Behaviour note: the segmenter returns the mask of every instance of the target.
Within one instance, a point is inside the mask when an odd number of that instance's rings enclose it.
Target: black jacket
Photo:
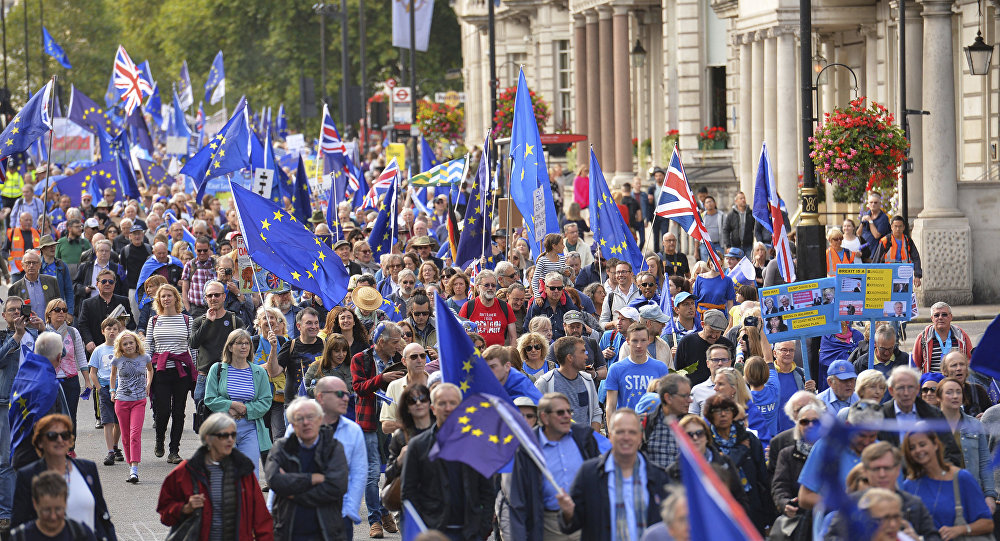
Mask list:
[[[442,459],[430,460],[428,454],[436,442],[437,425],[411,439],[404,459],[401,488],[402,500],[410,501],[429,529],[444,530],[447,525],[449,512],[453,506],[455,498],[462,498],[464,513],[461,534],[462,538],[469,541],[485,539],[492,530],[493,506],[495,499],[495,490],[492,482],[464,463],[455,464],[459,469],[462,487],[450,487],[446,461]]]
[[[767,527],[771,525],[775,517],[774,505],[771,499],[770,481],[765,464],[763,446],[754,434],[745,429],[741,424],[734,423],[732,429],[736,434],[736,444],[728,456],[734,465],[737,472],[741,471],[750,485],[750,490],[746,492],[748,503],[748,516],[762,534]]]
[[[78,266],[76,274],[73,280],[73,287],[75,299],[75,305],[79,314],[82,304],[86,299],[90,298],[87,289],[93,282],[93,273],[95,264],[93,260],[85,263],[82,263]],[[127,296],[127,289],[123,277],[119,274],[116,280],[114,294],[123,296]],[[117,271],[117,266],[109,261],[109,269],[113,271]]]
[[[911,524],[918,536],[925,541],[940,541],[940,535],[935,527],[932,515],[920,498],[897,488],[895,492],[902,500],[902,510],[903,518]],[[826,539],[834,541],[846,541],[850,539],[845,521],[838,514],[833,517]],[[856,505],[864,493],[859,491],[849,495]]]
[[[95,506],[94,511],[95,537],[102,541],[117,541],[115,529],[110,517],[103,493],[98,471],[94,462],[87,460],[69,458],[73,465],[85,480],[93,496]],[[38,460],[22,468],[17,471],[11,521],[11,526],[14,527],[37,519],[37,514],[32,504],[31,487],[31,482],[34,477],[47,469],[47,465],[43,458]]]
[[[771,494],[776,510],[779,514],[784,513],[784,507],[791,500],[797,498],[799,490],[798,478],[808,456],[800,452],[795,446],[791,445],[784,448],[778,453],[771,488]],[[806,514],[811,517],[811,513]]]
[[[575,503],[575,510],[572,518],[568,523],[564,521],[563,514],[559,513],[560,527],[564,533],[571,533],[582,529],[580,541],[605,541],[610,539],[612,525],[610,519],[611,504],[608,491],[608,475],[604,470],[610,451],[599,456],[585,461],[578,472],[568,493]],[[646,488],[648,496],[646,526],[661,522],[660,509],[661,503],[666,497],[666,485],[671,481],[666,471],[646,460]]]
[[[510,507],[510,534],[512,539],[536,541],[542,541],[544,533],[544,514],[543,489],[546,482],[540,471],[521,446],[516,453],[508,498]],[[590,426],[582,425],[572,425],[570,434],[585,461],[600,456],[594,433]],[[540,434],[541,428],[536,429]]]
[[[342,515],[343,498],[348,486],[348,468],[343,446],[334,436],[333,426],[325,425],[320,430],[314,461],[317,471],[325,476],[325,481],[313,486],[310,473],[299,472],[301,467],[298,457],[300,443],[295,435],[277,440],[269,452],[265,470],[265,475],[271,490],[276,496],[272,510],[276,540],[291,540],[297,505],[316,508],[318,521],[325,540],[338,540],[344,537],[344,522]]]
[[[964,463],[963,454],[950,431],[936,432],[939,439],[944,445],[944,459],[960,468]],[[917,397],[914,406],[918,419],[932,419],[944,421],[943,413],[937,408]],[[898,431],[883,431],[878,433],[878,440],[887,441],[898,448],[901,442]],[[881,404],[881,409],[886,420],[896,419],[895,408],[895,399]]]
[[[752,209],[748,206],[745,211],[744,223],[744,227],[743,231],[739,231],[740,221],[740,215],[734,206],[727,215],[724,224],[723,239],[723,243],[727,248],[732,247],[736,247],[745,251],[748,246],[752,248],[754,241],[754,230],[756,222],[752,214]],[[748,258],[752,254],[747,253],[745,254]]]
[[[84,344],[92,342],[96,345],[102,345],[105,339],[101,329],[101,324],[119,305],[123,306],[126,315],[130,316],[126,326],[128,330],[136,330],[136,322],[131,311],[129,300],[124,296],[113,294],[110,302],[105,302],[100,295],[87,299],[83,302],[79,311],[79,318],[77,322],[77,326]]]
[[[191,327],[189,345],[191,349],[198,349],[197,366],[199,372],[207,372],[215,362],[220,360],[224,344],[232,330],[243,328],[244,324],[242,320],[234,314],[228,310],[214,320],[209,321],[205,315],[199,317],[194,320]]]
[[[779,433],[770,440],[767,453],[767,467],[768,475],[773,478],[775,474],[776,466],[779,454],[785,448],[795,444],[793,429],[789,429]],[[779,412],[779,415],[783,415],[783,412]]]
[[[849,356],[848,361],[852,363],[855,369],[856,373],[860,374],[860,372],[868,369],[869,361],[869,344],[868,340],[862,340]],[[901,350],[897,346],[894,350],[893,355],[893,359],[890,363],[890,371],[898,366],[909,366],[909,355]]]

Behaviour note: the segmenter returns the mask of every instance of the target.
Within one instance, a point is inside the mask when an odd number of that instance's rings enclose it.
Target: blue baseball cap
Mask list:
[[[683,302],[689,298],[693,297],[691,293],[683,291],[676,294],[673,299],[674,305],[675,307],[680,305]]]
[[[839,359],[841,360],[836,360],[831,363],[827,371],[828,376],[834,376],[841,380],[853,379],[857,377],[853,364],[847,360]]]
[[[736,247],[732,247],[725,253],[724,257],[739,258],[744,257],[744,251]]]

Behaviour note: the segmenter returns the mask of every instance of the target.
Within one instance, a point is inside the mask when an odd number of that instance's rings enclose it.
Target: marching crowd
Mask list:
[[[29,179],[10,176],[2,191],[10,220],[4,245],[9,287],[2,314],[8,328],[0,333],[0,406],[14,407],[10,390],[27,350],[52,363],[59,399],[20,435],[0,420],[0,529],[15,539],[115,539],[114,512],[104,501],[102,483],[140,484],[143,425],[155,426],[154,458],[177,465],[162,483],[156,513],[179,539],[352,539],[355,524],[367,521],[372,539],[397,531],[401,500],[410,502],[430,530],[421,539],[586,540],[689,540],[688,505],[678,464],[681,428],[759,531],[776,539],[847,538],[851,521],[834,513],[813,513],[823,498],[823,445],[807,437],[809,429],[831,415],[857,426],[889,419],[932,422],[933,429],[853,432],[836,472],[875,528],[872,539],[978,539],[993,535],[997,493],[991,459],[1000,412],[986,391],[990,381],[968,369],[974,340],[951,321],[951,307],[938,302],[910,352],[900,349],[899,325],[852,326],[818,340],[817,379],[806,379],[799,341],[768,343],[756,286],[737,284],[708,264],[708,249],[717,250],[730,269],[746,255],[756,269],[757,286],[773,285],[779,274],[741,192],[727,214],[706,191],[697,195],[714,244],[693,258],[678,251],[678,237],[651,209],[665,172],[655,168],[645,192],[639,179],[616,194],[616,203],[639,237],[653,227],[644,269],[601,256],[589,242],[583,190],[560,212],[562,234],[547,234],[534,258],[521,231],[492,231],[494,267],[470,274],[436,253],[447,240],[448,199],[439,195],[425,214],[400,201],[398,245],[376,262],[366,238],[375,219],[342,202],[338,212],[345,239],[334,239],[320,210],[310,220],[317,236],[332,246],[350,274],[349,294],[341,306],[324,306],[319,296],[283,286],[261,295],[240,289],[237,212],[212,195],[195,202],[179,184],[145,189],[143,199],[123,202],[110,189],[96,205],[85,192],[79,206],[54,193],[45,209],[31,182],[44,182],[44,165]],[[463,463],[429,458],[438,430],[462,402],[462,391],[441,374],[434,294],[463,321],[482,357],[536,434],[555,487],[522,448],[509,471],[487,478]],[[899,223],[888,219],[874,193],[862,218],[829,231],[828,269],[854,261],[913,262],[919,284],[919,258]],[[73,444],[94,424],[103,431],[106,456],[78,457]],[[559,209],[564,186],[580,182],[555,167],[550,173]],[[201,445],[191,457],[180,457],[180,442],[196,436]],[[363,169],[375,175],[383,159],[369,155]],[[868,369],[868,340],[875,340],[875,368]]]

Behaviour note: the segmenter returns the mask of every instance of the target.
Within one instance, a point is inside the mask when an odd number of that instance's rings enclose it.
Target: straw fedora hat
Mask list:
[[[372,311],[381,307],[383,303],[383,297],[374,287],[368,286],[362,286],[355,289],[352,294],[352,300],[355,305],[361,309],[367,311]]]

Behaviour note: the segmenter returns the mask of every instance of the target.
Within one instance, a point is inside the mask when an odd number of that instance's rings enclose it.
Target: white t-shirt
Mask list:
[[[68,495],[66,505],[66,517],[88,526],[92,531],[95,526],[95,500],[89,486],[77,468],[73,467],[70,473],[68,483]]]

